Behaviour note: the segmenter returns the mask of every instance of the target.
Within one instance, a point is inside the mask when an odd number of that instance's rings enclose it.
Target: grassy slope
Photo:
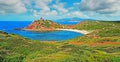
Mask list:
[[[40,56],[44,56],[45,55],[54,53],[58,51],[58,49],[56,49],[57,44],[48,43],[46,42],[47,43],[32,41],[30,40],[17,35],[11,34],[6,34],[3,32],[1,32],[0,35],[0,62],[5,62],[3,61],[8,62],[19,62],[20,61],[21,62],[24,58],[28,56],[29,58],[29,54],[30,56],[31,54],[30,58],[34,58],[34,56],[32,56],[33,53],[38,53],[43,55]]]
[[[77,24],[74,28],[74,29],[85,30],[89,30],[87,31],[92,30],[93,32],[87,35],[80,37],[75,38],[68,41],[72,41],[85,42],[107,42],[105,41],[109,42],[107,41],[112,42],[120,42],[120,22],[110,22],[100,21],[102,22],[98,21],[100,22],[96,21],[87,21],[83,22],[79,24]]]
[[[33,41],[26,38],[24,38],[20,36],[12,34],[8,34],[4,32],[1,32],[0,30],[0,62],[119,62],[120,58],[120,46],[118,45],[112,45],[96,46],[80,45],[68,44],[70,43],[62,42],[43,42]]]

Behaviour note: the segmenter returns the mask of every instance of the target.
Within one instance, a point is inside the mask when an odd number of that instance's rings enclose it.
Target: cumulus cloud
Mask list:
[[[64,3],[59,3],[61,2],[58,3],[57,1],[57,3],[53,5],[53,9],[54,8],[59,11],[59,12],[64,13],[68,12],[68,9],[64,8]]]
[[[50,7],[47,5],[53,1],[51,0],[35,0],[35,7],[38,8],[39,8],[45,11],[50,11]]]
[[[57,11],[53,10],[52,11],[48,11],[44,12],[46,11],[41,11],[39,12],[35,10],[34,9],[33,13],[35,17],[46,16],[50,17],[48,16],[52,17],[50,16],[56,16],[57,15]]]
[[[73,15],[77,17],[89,18],[89,17],[81,12],[77,11],[73,12],[70,14]]]
[[[27,10],[24,5],[20,0],[0,0],[0,12],[1,14],[10,13],[22,13],[27,11]]]
[[[75,5],[79,5],[80,10],[83,11],[94,11],[98,13],[105,14],[109,14],[114,13],[120,11],[120,0],[98,0],[100,1],[96,0],[83,0],[79,3],[75,3]]]
[[[21,0],[22,3],[28,8],[32,8],[32,3],[35,1],[31,0]]]
[[[41,10],[36,10],[34,9],[33,13],[35,17],[46,16],[56,16],[57,15],[57,11],[55,10],[51,10],[51,6],[50,8],[49,4],[52,3],[52,0],[36,0],[34,1],[35,3],[35,7],[36,9],[40,9]]]
[[[73,11],[65,14],[67,15],[66,16],[71,17],[75,17],[86,18],[90,18],[88,16],[79,11]]]

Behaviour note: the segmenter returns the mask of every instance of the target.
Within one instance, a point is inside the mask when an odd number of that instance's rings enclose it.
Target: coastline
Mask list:
[[[55,29],[58,30],[69,31],[77,32],[85,35],[86,34],[88,34],[91,33],[85,30],[83,30],[71,29]]]
[[[44,30],[38,29],[24,29],[22,30],[34,31],[38,31],[42,32],[47,31],[57,31],[55,30],[60,31],[58,30],[67,31],[71,31],[80,33],[85,35],[91,33],[85,30],[81,30],[73,29],[48,29],[46,30],[42,29]]]
[[[39,29],[23,29],[21,30],[33,31],[38,31],[42,32],[49,31],[55,31],[52,29],[41,29],[43,30]]]

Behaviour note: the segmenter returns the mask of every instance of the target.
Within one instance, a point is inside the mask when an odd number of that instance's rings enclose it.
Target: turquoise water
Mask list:
[[[0,30],[4,31],[8,33],[18,34],[27,38],[29,38],[35,40],[51,41],[59,41],[71,39],[79,36],[82,36],[82,34],[76,32],[68,31],[60,31],[46,32],[40,32],[26,31],[12,30],[15,28],[23,28],[31,23],[32,22],[25,21],[21,21],[17,22],[13,21],[0,21]]]

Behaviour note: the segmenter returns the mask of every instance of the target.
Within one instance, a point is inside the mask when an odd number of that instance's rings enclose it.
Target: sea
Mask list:
[[[17,34],[26,38],[32,39],[32,40],[47,41],[62,41],[67,40],[80,36],[82,36],[82,34],[80,33],[69,31],[59,31],[45,32],[40,32],[30,31],[16,30],[13,29],[17,28],[23,28],[27,26],[33,22],[29,21],[0,21],[0,30],[3,31],[4,31],[10,34]],[[70,24],[68,25],[75,24],[73,21],[73,23],[71,22],[69,23],[64,23],[66,24]],[[65,24],[63,23],[65,22],[61,23],[59,24]]]

